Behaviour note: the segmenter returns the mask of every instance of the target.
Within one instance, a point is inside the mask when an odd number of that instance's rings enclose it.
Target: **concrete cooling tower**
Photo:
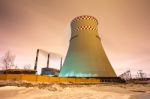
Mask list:
[[[70,43],[66,58],[65,60],[62,68],[59,75],[61,77],[116,77],[116,75],[106,55],[102,46],[101,39],[98,34],[98,20],[91,16],[83,15],[85,16],[80,16],[73,19],[71,23],[71,36]]]

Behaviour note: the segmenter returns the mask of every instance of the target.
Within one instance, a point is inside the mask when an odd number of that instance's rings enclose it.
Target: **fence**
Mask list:
[[[79,83],[100,83],[100,80],[96,79],[92,79],[91,77],[91,79],[83,78],[70,78],[56,77],[45,76],[35,75],[21,74],[0,74],[0,80],[6,80],[21,81],[25,81],[40,82],[64,82]]]

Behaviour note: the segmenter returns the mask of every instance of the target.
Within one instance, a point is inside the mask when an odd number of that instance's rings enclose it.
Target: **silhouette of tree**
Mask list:
[[[5,70],[10,69],[14,66],[15,55],[13,54],[9,51],[8,50],[2,58],[1,61],[4,67],[3,68],[3,69],[7,69]]]
[[[24,64],[24,69],[27,70],[31,69],[31,64],[26,64],[25,66]]]

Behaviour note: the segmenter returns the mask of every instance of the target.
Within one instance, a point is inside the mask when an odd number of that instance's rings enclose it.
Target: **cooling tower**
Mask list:
[[[116,75],[106,55],[102,46],[101,39],[98,34],[98,21],[94,17],[85,15],[83,16],[79,16],[72,20],[71,25],[71,36],[70,43],[66,58],[65,60],[62,68],[59,75],[61,77],[116,77]]]

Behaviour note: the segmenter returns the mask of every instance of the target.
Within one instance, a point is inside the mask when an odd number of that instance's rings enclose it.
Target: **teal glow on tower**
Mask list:
[[[73,19],[71,23],[71,36],[69,48],[62,68],[59,75],[61,77],[116,77],[116,75],[105,53],[101,43],[101,40],[98,34],[98,30],[97,25],[98,27],[98,20],[91,16],[83,15],[85,16],[80,16]]]

